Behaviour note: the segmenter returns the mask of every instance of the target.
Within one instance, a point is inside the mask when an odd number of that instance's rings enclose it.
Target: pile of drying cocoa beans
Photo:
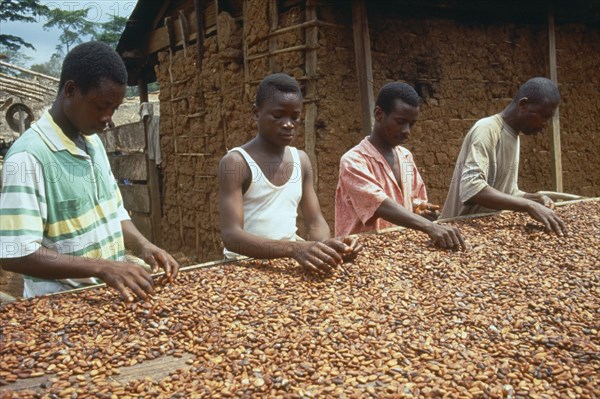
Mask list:
[[[337,273],[327,278],[306,275],[293,260],[248,261],[182,273],[174,284],[161,287],[151,300],[126,305],[114,291],[104,288],[21,301],[0,307],[0,398],[188,398],[192,397],[373,398],[423,397],[504,398],[596,398],[600,391],[600,201],[588,201],[561,207],[557,212],[569,227],[569,236],[560,238],[546,232],[525,214],[509,213],[455,222],[468,241],[469,249],[461,253],[434,248],[425,234],[407,230],[361,236],[364,250],[355,262],[344,265],[350,274]],[[162,377],[145,374],[125,380],[120,378],[128,369],[150,362],[162,362]],[[21,388],[26,381],[41,381],[38,385]]]

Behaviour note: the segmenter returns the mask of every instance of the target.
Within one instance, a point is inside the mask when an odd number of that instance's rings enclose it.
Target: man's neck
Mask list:
[[[506,124],[518,135],[521,132],[516,121],[516,112],[517,110],[515,105],[511,102],[504,110],[500,112],[500,115]]]
[[[278,157],[282,159],[285,153],[286,146],[277,146],[265,140],[258,134],[250,143],[250,147],[252,147],[263,153],[274,157]]]
[[[68,119],[62,110],[59,102],[55,101],[52,106],[49,110],[49,114],[50,114],[54,121],[61,129],[66,136],[71,140],[77,144],[77,140],[80,135],[79,131]]]
[[[370,142],[378,151],[384,155],[388,154],[393,153],[393,147],[381,139],[379,135],[375,133],[375,131],[371,133],[371,135],[367,138]]]

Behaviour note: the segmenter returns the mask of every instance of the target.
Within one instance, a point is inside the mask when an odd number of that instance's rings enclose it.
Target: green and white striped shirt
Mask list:
[[[5,158],[2,174],[2,191],[0,195],[0,258],[17,258],[32,254],[42,246],[54,250],[63,256],[76,256],[97,259],[122,260],[124,256],[124,245],[121,221],[129,219],[103,145],[97,135],[85,136],[88,153],[77,147],[55,123],[49,113],[45,112],[43,116],[13,144]],[[97,279],[46,280],[25,276],[24,296],[29,297],[96,283]]]

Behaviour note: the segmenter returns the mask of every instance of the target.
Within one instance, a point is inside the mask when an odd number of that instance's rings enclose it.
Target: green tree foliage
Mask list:
[[[62,33],[59,39],[65,53],[68,53],[72,47],[82,42],[86,36],[94,36],[96,33],[96,27],[94,23],[86,19],[88,13],[91,8],[86,8],[79,10],[69,11],[56,8],[48,11],[46,15],[47,21],[44,25],[44,29],[56,28],[60,29]]]
[[[111,46],[111,47],[116,48],[121,35],[125,28],[127,20],[127,18],[116,15],[110,15],[111,19],[107,22],[101,23],[100,25],[100,29],[94,34],[93,38],[94,40],[103,42]]]
[[[44,15],[48,11],[47,7],[43,5],[37,0],[0,0],[0,27],[3,21],[16,21],[28,23],[36,22],[36,16]],[[20,37],[6,34],[2,34],[0,29],[0,52],[17,51],[23,47],[35,49],[31,43],[27,42]]]
[[[0,55],[0,60],[21,67],[26,68],[26,64],[33,58],[26,55],[19,51],[11,50],[5,50]],[[0,73],[21,78],[25,76],[23,73],[15,69],[8,67],[0,66]]]
[[[28,62],[32,61],[32,57],[26,55],[19,51],[15,50],[7,50],[3,51],[0,57],[1,60],[11,64],[25,68]]]
[[[36,72],[42,73],[49,76],[60,77],[61,67],[62,69],[62,63],[64,59],[64,53],[63,53],[60,45],[57,45],[57,51],[51,56],[50,60],[44,63],[36,64],[31,65],[30,69]]]

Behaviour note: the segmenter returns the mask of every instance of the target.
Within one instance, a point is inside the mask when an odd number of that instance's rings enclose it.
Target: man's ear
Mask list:
[[[254,103],[252,107],[252,115],[254,120],[258,120],[259,107]]]
[[[63,93],[66,98],[73,98],[75,95],[78,89],[77,85],[74,81],[70,80],[69,80],[64,84],[63,89]]]
[[[529,101],[530,100],[526,97],[523,97],[519,99],[518,104],[519,108],[522,108],[528,105]]]
[[[374,110],[374,114],[375,120],[379,121],[383,120],[382,119],[385,115],[384,111],[379,107],[381,106],[375,106]]]

